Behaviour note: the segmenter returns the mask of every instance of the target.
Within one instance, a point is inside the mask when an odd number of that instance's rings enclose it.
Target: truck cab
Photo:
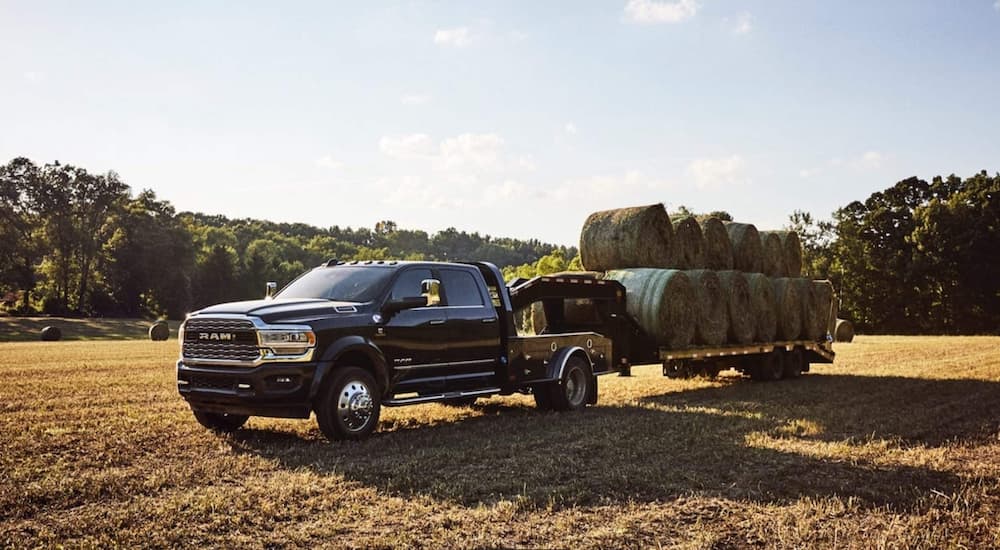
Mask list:
[[[624,315],[624,291],[616,282],[532,280],[511,291],[497,268],[490,263],[402,262],[389,261],[349,262],[331,261],[307,272],[267,299],[213,305],[190,314],[181,327],[181,353],[177,363],[177,386],[199,422],[213,430],[230,431],[241,427],[250,415],[307,418],[314,412],[321,430],[329,439],[360,439],[376,429],[381,407],[433,402],[465,404],[485,395],[521,393],[533,395],[539,408],[573,410],[596,402],[597,375],[611,372],[625,361],[626,349],[615,349],[612,327],[578,327],[547,334],[517,334],[515,308],[522,310],[535,301],[546,301],[548,310],[567,298],[596,300]]]

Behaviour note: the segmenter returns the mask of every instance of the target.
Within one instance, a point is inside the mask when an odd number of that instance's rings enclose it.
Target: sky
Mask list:
[[[328,226],[372,226],[381,219],[432,232],[446,227],[575,246],[583,220],[594,210],[662,202],[671,212],[681,204],[696,212],[724,210],[763,229],[781,227],[796,208],[826,219],[835,209],[907,178],[1000,171],[1000,0],[925,1],[685,0],[430,2],[73,2],[0,0],[0,163],[22,155],[42,164],[57,160],[97,172],[116,171],[133,190],[150,189],[180,210]]]

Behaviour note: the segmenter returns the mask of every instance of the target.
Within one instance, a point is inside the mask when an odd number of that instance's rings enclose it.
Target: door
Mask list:
[[[488,383],[496,385],[495,376],[500,344],[500,325],[497,313],[481,281],[481,275],[476,271],[453,268],[440,268],[442,301],[446,304],[447,320],[451,343],[450,349],[446,353],[446,361],[451,362],[451,378],[456,381],[467,381],[469,386],[478,387]]]
[[[442,365],[450,337],[446,313],[441,304],[431,304],[427,306],[399,311],[385,322],[384,332],[378,339],[378,343],[386,357],[394,381],[398,383],[423,378],[444,376],[446,370]],[[394,282],[388,299],[393,300],[410,297],[421,296],[421,281],[434,278],[431,269],[424,267],[409,267],[402,270]]]

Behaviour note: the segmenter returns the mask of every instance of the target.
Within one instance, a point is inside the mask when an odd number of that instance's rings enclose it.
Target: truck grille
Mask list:
[[[197,360],[219,360],[249,362],[260,358],[261,353],[257,345],[257,338],[253,323],[249,320],[240,319],[196,318],[187,320],[184,326],[184,341],[182,345],[182,355],[184,359]]]

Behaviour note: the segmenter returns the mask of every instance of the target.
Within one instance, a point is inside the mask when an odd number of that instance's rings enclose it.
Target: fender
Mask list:
[[[579,346],[570,346],[558,349],[550,358],[547,368],[547,378],[556,381],[561,380],[566,364],[570,358],[575,355],[579,355],[585,359],[593,372],[593,364],[585,350]]]
[[[316,371],[311,384],[309,395],[310,400],[316,396],[326,376],[334,369],[338,359],[346,353],[357,351],[366,355],[372,363],[376,380],[383,389],[387,391],[389,384],[388,372],[384,355],[378,347],[367,338],[356,335],[351,335],[340,338],[327,347],[317,365]]]

